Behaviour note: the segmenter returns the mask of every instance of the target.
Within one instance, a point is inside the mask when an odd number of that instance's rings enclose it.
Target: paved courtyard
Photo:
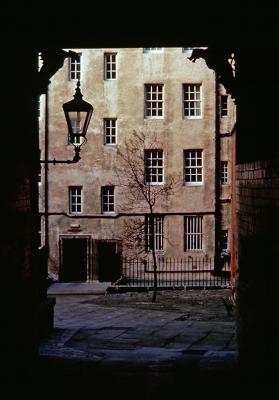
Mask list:
[[[166,350],[166,355],[173,352],[197,352],[204,353],[210,351],[235,351],[234,318],[225,305],[229,295],[227,290],[170,290],[158,292],[156,303],[151,302],[152,292],[131,292],[115,294],[108,294],[104,296],[60,296],[56,297],[55,316],[55,329],[52,335],[42,342],[41,353],[47,355],[53,351],[74,356],[78,354],[84,359],[99,354],[104,351],[117,350],[117,358],[120,362],[122,358],[126,360],[128,356],[125,351],[129,350],[130,356],[144,348],[148,359],[152,358],[152,353],[158,348],[161,356]]]
[[[91,376],[95,383],[105,380],[118,387],[123,384],[126,388],[130,385],[139,392],[146,390],[150,395],[165,386],[169,389],[182,373],[185,384],[192,384],[198,376],[227,375],[233,374],[236,368],[236,352],[234,314],[226,304],[229,297],[229,290],[167,290],[158,292],[156,304],[151,302],[152,292],[137,292],[115,293],[103,295],[60,295],[56,297],[55,314],[55,330],[42,340],[40,350],[42,367],[59,377],[60,382],[78,378],[87,382]]]

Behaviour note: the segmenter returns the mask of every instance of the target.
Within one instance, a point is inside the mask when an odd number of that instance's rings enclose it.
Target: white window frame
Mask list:
[[[203,115],[202,106],[203,105],[202,98],[202,84],[200,83],[184,83],[182,87],[183,93],[183,119],[202,119]],[[191,110],[195,111],[194,112],[194,115],[190,115]]]
[[[40,162],[39,166],[38,175],[37,174],[37,179],[39,186],[41,185],[42,181],[42,167]],[[41,155],[42,153],[41,149],[39,149],[39,159],[41,159]]]
[[[69,189],[69,213],[72,214],[78,214],[82,213],[83,205],[83,200],[82,187],[80,186],[70,186]]]
[[[164,248],[164,216],[156,215],[150,216],[152,215],[146,215],[145,218],[145,246],[146,252],[148,252],[152,251],[151,244],[151,235],[150,230],[151,220],[153,216],[154,230],[154,250],[157,252],[163,252]]]
[[[144,50],[144,53],[161,53],[163,52],[163,48],[161,47],[156,47],[154,48],[146,48],[142,49]]]
[[[221,233],[220,248],[221,252],[223,251],[227,251],[229,248],[229,233],[227,229],[223,230],[222,228]]]
[[[192,215],[190,216],[184,216],[184,252],[198,252],[203,250],[203,217],[201,216]]]
[[[113,52],[108,52],[104,54],[104,79],[107,80],[116,80],[117,78],[117,53]]]
[[[144,152],[144,160],[145,168],[144,173],[145,185],[163,185],[164,183],[164,154],[163,150],[159,149],[145,149]],[[149,177],[149,179],[146,178]]]
[[[105,118],[104,121],[104,144],[107,145],[115,146],[117,143],[117,119],[115,118]]]
[[[220,170],[220,179],[221,185],[228,185],[228,161],[221,161]]]
[[[70,56],[68,66],[69,64],[69,80],[72,81],[77,81],[81,79],[81,53],[78,53],[79,59],[80,60],[76,60]]]
[[[182,52],[185,53],[192,53],[192,52],[194,48],[195,47],[187,47],[185,48],[186,47],[182,48]]]
[[[43,248],[45,244],[45,218],[44,216],[40,216],[39,219],[39,229],[38,233],[39,237],[39,249]]]
[[[220,98],[220,113],[221,117],[227,117],[228,115],[228,95],[221,95]]]
[[[38,104],[37,102],[38,106],[38,118],[41,119],[41,94],[38,98]]]
[[[102,214],[114,214],[115,212],[115,190],[114,186],[102,186],[101,189],[101,200]]]
[[[158,83],[144,84],[144,115],[145,119],[163,119],[164,117],[164,84]]]
[[[182,47],[182,52],[185,53],[190,53],[191,51],[191,54],[194,49],[207,49],[207,47],[184,47],[183,49]]]
[[[204,175],[203,166],[204,162],[203,157],[204,159],[203,150],[201,149],[185,149],[183,154],[184,158],[184,184],[187,186],[202,186],[204,183]],[[199,176],[200,177],[201,175],[201,180],[197,180]]]

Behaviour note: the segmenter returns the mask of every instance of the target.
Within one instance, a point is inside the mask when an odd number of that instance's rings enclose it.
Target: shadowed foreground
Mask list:
[[[109,294],[100,296],[86,295],[62,295],[56,297],[55,316],[55,329],[41,341],[40,357],[36,380],[42,387],[47,383],[45,390],[63,394],[79,394],[86,390],[92,391],[92,396],[97,393],[104,398],[118,397],[125,398],[162,398],[195,393],[196,397],[204,396],[218,398],[221,393],[232,394],[240,384],[250,391],[254,389],[249,382],[240,378],[237,366],[237,355],[235,339],[234,310],[228,307],[229,290],[177,290],[159,291],[157,304],[151,303],[152,292],[133,292]]]

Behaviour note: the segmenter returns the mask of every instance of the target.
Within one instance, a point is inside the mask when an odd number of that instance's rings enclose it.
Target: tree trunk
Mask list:
[[[152,302],[153,304],[156,300],[157,292],[157,262],[155,250],[154,235],[154,216],[151,208],[150,217],[150,245],[152,252],[153,263],[154,281],[153,291]]]
[[[154,279],[154,285],[153,290],[152,303],[154,303],[156,302],[157,290],[157,262],[154,247],[152,250],[153,261]]]

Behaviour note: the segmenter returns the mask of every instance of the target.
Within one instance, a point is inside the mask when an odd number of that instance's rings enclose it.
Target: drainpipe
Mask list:
[[[47,258],[48,260],[49,252],[49,224],[48,213],[49,209],[48,198],[49,191],[48,182],[48,168],[49,168],[47,163],[45,163],[44,166],[44,184],[45,188],[44,193],[44,202],[45,224],[45,245]],[[47,86],[45,97],[45,136],[44,151],[45,153],[44,158],[47,160],[49,156],[49,103],[49,99],[48,88]]]
[[[220,193],[220,102],[219,85],[219,81],[217,73],[215,71],[215,241],[214,264],[214,273],[217,274],[220,272],[220,243],[221,221]]]

